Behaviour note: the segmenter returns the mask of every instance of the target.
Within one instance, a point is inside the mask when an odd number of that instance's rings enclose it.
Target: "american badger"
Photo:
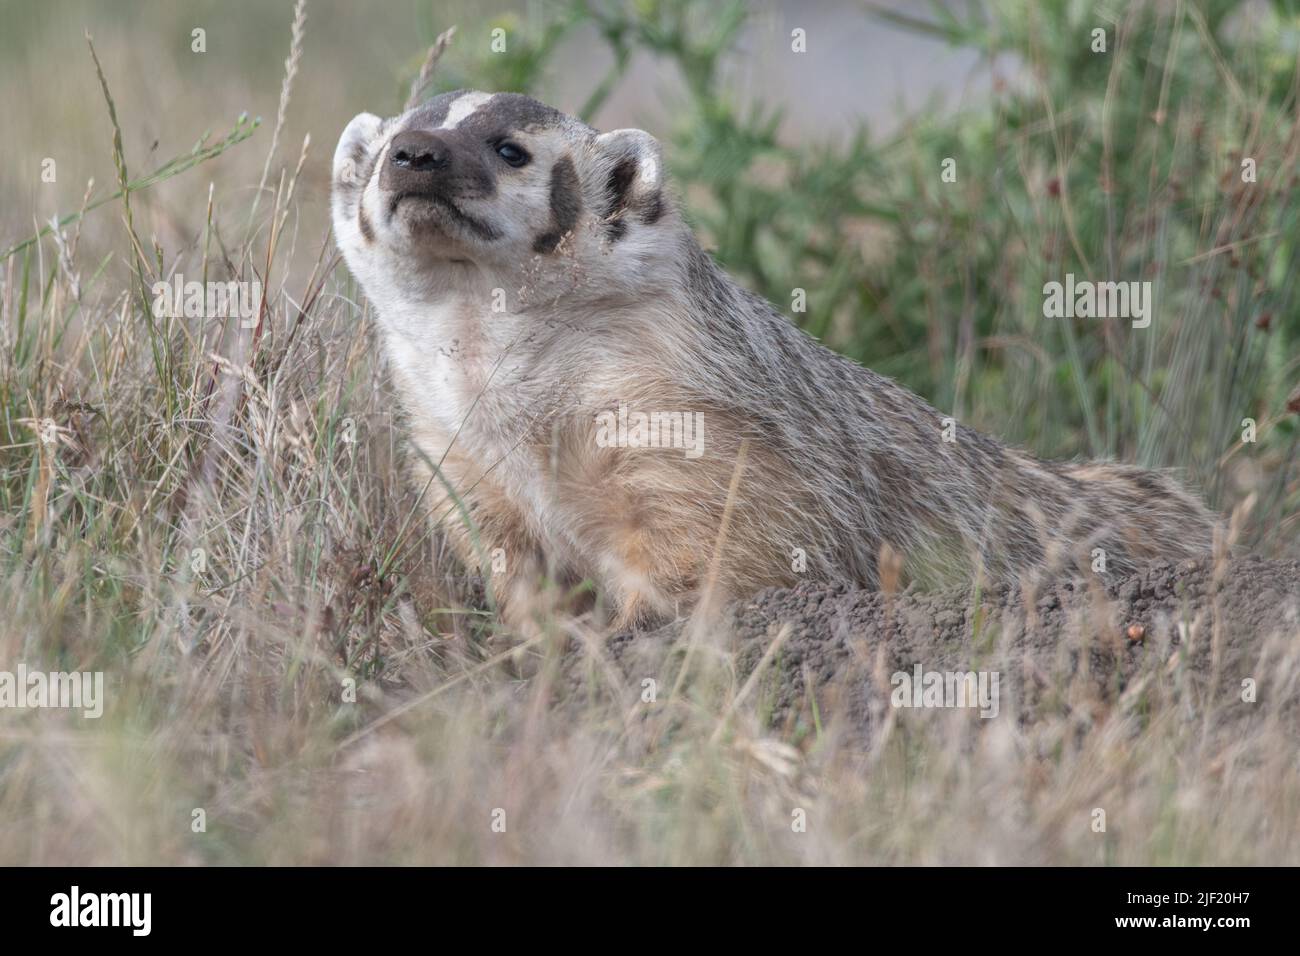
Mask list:
[[[1210,550],[1214,520],[1201,504],[1160,473],[1117,464],[1046,462],[955,423],[903,387],[821,346],[765,301],[738,285],[701,249],[670,196],[659,143],[643,130],[600,131],[521,94],[459,91],[442,95],[393,119],[361,113],[345,127],[334,157],[332,211],[336,242],[376,311],[383,345],[404,404],[431,516],[469,568],[492,569],[492,588],[508,621],[525,618],[541,583],[593,582],[620,627],[684,613],[706,594],[726,599],[809,577],[878,587],[885,567],[917,575],[935,568],[977,567],[987,576],[1018,578],[1057,568],[1124,573],[1146,559],[1188,557]]]

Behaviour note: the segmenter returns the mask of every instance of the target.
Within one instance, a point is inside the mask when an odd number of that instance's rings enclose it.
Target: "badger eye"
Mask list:
[[[530,159],[529,154],[520,147],[510,142],[504,142],[497,145],[496,150],[497,154],[509,165],[516,168],[526,165]]]

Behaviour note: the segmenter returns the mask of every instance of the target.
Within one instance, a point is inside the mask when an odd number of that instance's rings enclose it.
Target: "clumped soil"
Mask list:
[[[736,687],[744,684],[774,642],[781,640],[752,690],[771,725],[786,728],[833,720],[860,733],[887,716],[897,672],[998,671],[1001,712],[1026,723],[1048,714],[1098,718],[1117,705],[1140,708],[1174,700],[1188,718],[1203,718],[1218,731],[1242,730],[1239,722],[1276,718],[1297,722],[1300,696],[1300,563],[1248,557],[1226,564],[1203,561],[1156,565],[1125,579],[1064,580],[1029,592],[1018,586],[892,594],[810,584],[790,589],[769,589],[727,610],[723,626],[699,633],[696,660],[708,658],[710,641],[736,652]],[[649,634],[617,634],[606,649],[634,687],[647,677],[672,680],[692,635],[682,622]]]

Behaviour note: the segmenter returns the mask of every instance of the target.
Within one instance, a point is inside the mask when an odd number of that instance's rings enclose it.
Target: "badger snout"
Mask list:
[[[493,240],[499,237],[498,229],[489,221],[465,208],[463,203],[492,197],[495,191],[494,180],[464,141],[439,130],[407,129],[393,136],[382,159],[378,185],[386,211],[386,221],[392,221],[404,201],[415,200],[414,207],[408,212],[406,221],[409,225],[434,226],[445,235],[450,227],[454,233],[471,236],[480,240]]]
[[[380,180],[381,188],[397,194],[427,194],[434,191],[451,163],[451,151],[447,143],[435,133],[419,130],[409,130],[396,135],[391,142]]]

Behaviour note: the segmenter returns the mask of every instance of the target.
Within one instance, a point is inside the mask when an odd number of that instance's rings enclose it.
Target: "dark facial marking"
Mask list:
[[[511,93],[501,93],[495,95],[459,121],[453,130],[442,131],[445,135],[464,134],[465,143],[483,144],[493,139],[500,139],[520,132],[575,123],[564,114],[527,96]],[[402,129],[438,131],[446,119],[452,103],[468,91],[462,90],[440,95],[412,112],[402,124]]]
[[[661,193],[656,192],[654,196],[646,202],[646,207],[641,215],[641,223],[648,225],[652,225],[660,219],[664,210],[664,205]]]
[[[607,192],[609,200],[606,212],[606,217],[612,216],[625,207],[628,201],[628,194],[637,171],[637,162],[631,158],[625,158],[620,160],[611,172],[607,184]]]
[[[607,203],[605,214],[608,234],[612,242],[618,241],[626,234],[627,226],[625,215],[631,211],[631,191],[638,169],[637,160],[627,157],[619,161],[611,171],[606,186]],[[656,222],[662,217],[664,210],[662,195],[657,192],[641,203],[642,207],[638,218],[643,224],[650,225]]]
[[[553,252],[565,234],[575,227],[582,209],[581,193],[577,175],[572,162],[567,155],[556,162],[552,170],[550,186],[550,207],[552,215],[551,228],[536,238],[533,247],[535,252],[546,254]]]
[[[462,90],[456,90],[436,96],[415,109],[403,127],[409,129],[431,129],[440,127],[445,120],[452,102],[468,91]]]
[[[495,94],[490,100],[468,115],[456,126],[457,131],[464,130],[480,138],[486,138],[492,135],[506,135],[538,128],[558,126],[567,121],[567,117],[558,111],[524,95],[511,93]]]
[[[386,166],[380,173],[379,187],[389,193],[387,213],[390,219],[403,199],[414,197],[436,204],[456,222],[481,240],[499,239],[500,233],[494,226],[469,214],[461,206],[458,200],[487,198],[496,194],[500,160],[491,144],[513,135],[545,127],[567,126],[594,132],[549,106],[521,94],[505,93],[496,95],[460,120],[453,129],[441,130],[453,103],[468,91],[460,90],[439,95],[413,110],[400,124],[400,131],[422,130],[435,135],[447,145],[449,164],[427,183],[405,182]],[[576,224],[582,209],[581,190],[572,162],[566,157],[557,162],[552,170],[550,189],[551,226],[533,242],[535,251],[549,254]],[[510,170],[500,170],[500,175],[511,175]]]
[[[628,195],[637,170],[636,160],[630,158],[624,158],[618,162],[611,171],[607,181],[606,190],[607,199],[604,217],[607,223],[607,231],[611,242],[617,242],[626,234],[627,224],[622,215],[628,201]]]

